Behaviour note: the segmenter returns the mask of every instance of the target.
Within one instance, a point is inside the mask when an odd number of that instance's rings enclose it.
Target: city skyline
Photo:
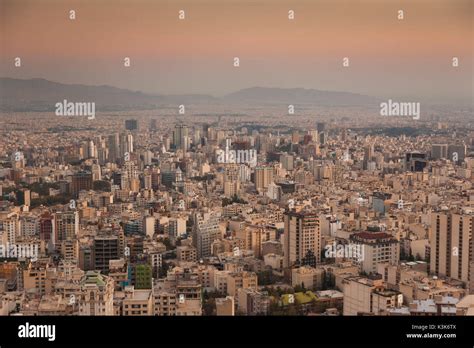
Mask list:
[[[221,347],[227,343],[298,346],[319,344],[380,345],[397,343],[454,345],[473,342],[474,297],[474,0],[0,0],[0,347],[49,343],[63,345],[125,344],[137,347],[145,343]]]

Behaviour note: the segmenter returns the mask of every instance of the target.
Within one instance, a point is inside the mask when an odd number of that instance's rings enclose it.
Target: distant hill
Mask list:
[[[97,110],[107,111],[120,110],[143,110],[164,107],[178,104],[227,103],[252,104],[308,104],[326,106],[347,106],[370,105],[378,102],[375,98],[354,93],[326,91],[298,88],[289,89],[256,87],[243,89],[220,98],[202,94],[176,95],[156,95],[104,85],[98,86],[93,86],[77,84],[65,84],[54,82],[39,78],[24,79],[0,78],[0,111],[54,111],[56,102],[61,102],[65,99],[71,102],[95,102]]]
[[[75,84],[63,84],[37,78],[33,79],[24,79],[0,78],[0,110],[7,111],[51,111],[55,109],[55,103],[61,102],[65,99],[70,102],[96,102],[96,110],[113,110],[134,109],[138,110],[155,108],[170,104],[209,102],[214,100],[213,96],[201,95],[183,95],[177,96],[171,95],[167,96],[147,94],[139,91],[133,91],[104,85],[98,86],[94,86]]]
[[[273,104],[277,103],[294,104],[308,104],[328,106],[346,106],[369,105],[378,103],[377,99],[373,97],[347,92],[325,91],[313,89],[295,88],[277,88],[253,87],[240,90],[224,97],[224,99],[235,102],[258,103],[264,103]]]

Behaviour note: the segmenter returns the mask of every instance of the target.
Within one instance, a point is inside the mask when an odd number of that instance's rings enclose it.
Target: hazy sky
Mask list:
[[[207,93],[219,96],[243,88],[255,86],[284,87],[300,87],[354,92],[394,98],[401,97],[408,99],[473,100],[474,1],[468,0],[183,0],[0,0],[0,76],[23,78],[41,77],[62,83],[103,84],[155,93]],[[14,57],[21,57],[22,67],[14,67]],[[240,57],[240,68],[233,67],[233,57]],[[459,57],[459,67],[452,68],[452,57]],[[288,10],[295,10],[295,20],[288,20]],[[124,57],[131,57],[131,67],[124,67]],[[69,20],[70,9],[76,10],[76,20]],[[349,68],[342,67],[343,57],[349,57]],[[398,20],[398,10],[404,10],[405,20]],[[182,21],[178,17],[179,10],[184,10],[186,18]]]

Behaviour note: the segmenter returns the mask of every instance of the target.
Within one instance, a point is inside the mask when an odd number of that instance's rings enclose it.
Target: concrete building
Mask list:
[[[318,290],[322,289],[325,277],[325,273],[323,269],[310,267],[311,266],[304,266],[292,269],[291,278],[291,283],[293,287],[297,286],[301,286],[307,289],[314,290]]]
[[[69,211],[65,212],[57,212],[54,214],[55,230],[54,228],[56,240],[55,241],[56,244],[60,244],[60,242],[64,240],[77,238],[76,237],[79,230],[79,216],[78,211]]]
[[[268,187],[270,184],[274,182],[274,171],[272,167],[259,167],[255,168],[255,187],[257,191],[265,191]]]
[[[114,291],[114,283],[112,278],[103,275],[98,272],[92,271],[88,271],[80,281],[80,288],[79,292],[75,293],[75,300],[70,302],[76,302],[79,308],[78,315],[93,316],[105,316],[114,315],[113,301]]]
[[[206,257],[210,257],[212,254],[211,246],[213,241],[219,238],[220,234],[219,223],[220,217],[220,213],[213,212],[211,213],[195,214],[195,222],[193,230],[193,244],[197,251],[197,256],[199,260]]]
[[[381,278],[380,277],[374,278],[368,278],[356,276],[347,278],[344,281],[344,302],[343,315],[349,315],[347,316],[374,314],[379,315],[386,314],[389,309],[394,308],[401,307],[403,303],[403,296],[398,291],[390,290],[385,287]]]
[[[359,246],[360,251],[353,257],[353,261],[359,265],[360,270],[368,274],[377,271],[377,265],[381,263],[388,263],[394,265],[398,264],[400,252],[399,247],[399,242],[388,233],[380,232],[361,232],[350,235],[350,242]]]
[[[284,214],[284,268],[306,264],[314,267],[321,261],[321,237],[319,225],[319,218],[317,214],[312,212],[302,211],[298,212],[294,211],[289,211]]]
[[[184,246],[179,246],[176,248],[177,258],[178,261],[191,262],[196,262],[197,260],[197,250],[195,247],[186,245]]]
[[[235,299],[236,305],[238,305],[238,289],[256,289],[258,284],[257,281],[257,274],[253,272],[249,272],[243,271],[245,272],[230,273],[227,277],[227,294]]]
[[[224,297],[226,298],[216,298],[215,302],[216,304],[216,310],[217,316],[234,316],[235,314],[235,305],[233,297],[229,296]]]
[[[115,235],[107,234],[102,234],[95,236],[94,240],[93,249],[93,257],[95,268],[95,270],[100,270],[103,274],[107,274],[109,270],[109,261],[119,259],[121,255],[120,250],[120,246],[119,237]]]
[[[267,315],[269,311],[270,303],[270,299],[267,293],[260,292],[254,289],[250,288],[238,288],[238,311],[243,314],[252,316],[259,315]]]
[[[429,299],[421,300],[415,300],[409,304],[409,310],[411,316],[455,316],[457,312],[457,306],[459,299],[448,296],[444,296],[438,295],[433,298]]]
[[[431,254],[430,263],[430,272],[439,276],[457,279],[467,283],[473,279],[474,273],[474,239],[473,235],[474,221],[474,211],[466,211],[462,212],[454,212],[444,211],[436,212],[431,214],[431,226],[430,249]]]
[[[432,144],[431,153],[431,158],[436,160],[441,159],[446,159],[448,155],[448,144]]]
[[[122,315],[127,316],[150,316],[154,314],[154,311],[153,304],[154,306],[153,293],[151,289],[136,290],[133,286],[127,286],[124,290],[125,294],[125,298],[123,300],[122,309],[123,307]]]

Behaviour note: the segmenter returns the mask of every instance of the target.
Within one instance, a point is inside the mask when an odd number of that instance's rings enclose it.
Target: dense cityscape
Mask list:
[[[80,347],[145,347],[277,346],[297,347],[346,345],[351,347],[431,345],[473,347],[474,307],[474,0],[465,0],[51,0],[0,0],[0,348],[52,345]]]
[[[377,109],[316,107],[289,115],[286,106],[236,107],[217,105],[177,105],[162,110],[98,112],[96,116],[58,116],[51,112],[2,112],[0,119],[0,257],[0,315],[145,316],[264,316],[281,315],[344,316],[365,315],[388,316],[462,316],[474,314],[474,130],[471,108],[422,108],[421,119],[401,116],[381,116]]]

